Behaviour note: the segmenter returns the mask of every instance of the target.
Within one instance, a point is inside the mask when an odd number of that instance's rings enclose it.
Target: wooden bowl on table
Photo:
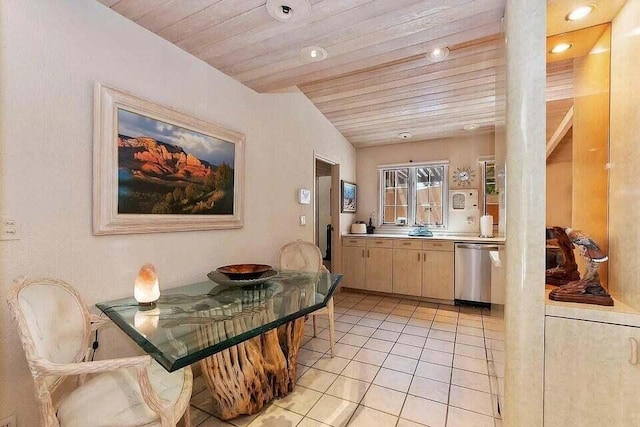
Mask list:
[[[228,265],[217,268],[217,272],[221,273],[233,280],[248,280],[257,278],[269,271],[273,270],[273,266],[262,264],[236,264],[232,265]]]

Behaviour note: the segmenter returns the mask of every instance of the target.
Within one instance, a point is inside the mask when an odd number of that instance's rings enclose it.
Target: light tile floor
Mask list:
[[[503,322],[488,311],[475,308],[449,306],[360,293],[342,292],[334,297],[336,305],[336,357],[330,358],[327,326],[329,322],[318,317],[318,334],[314,339],[311,324],[305,325],[305,335],[299,355],[298,380],[295,390],[285,398],[277,400],[259,414],[223,422],[212,416],[213,405],[201,377],[195,380],[191,407],[192,425],[200,427],[236,426],[313,427],[394,427],[456,427],[477,426],[498,427],[502,425],[497,409],[496,389],[503,376]]]

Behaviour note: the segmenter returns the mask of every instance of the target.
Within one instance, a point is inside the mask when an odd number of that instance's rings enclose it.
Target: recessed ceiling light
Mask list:
[[[559,54],[565,52],[571,48],[573,44],[564,42],[560,43],[553,47],[550,51],[550,53],[555,54]]]
[[[402,132],[398,134],[398,138],[403,139],[410,139],[412,136],[412,134],[408,132]]]
[[[303,59],[304,60],[310,62],[318,62],[323,60],[327,58],[328,54],[325,48],[317,46],[308,46],[301,49],[300,53]]]
[[[436,48],[427,54],[427,58],[431,61],[434,62],[440,61],[446,58],[449,54],[449,49],[446,47],[442,47],[440,48]]]
[[[465,128],[462,128],[466,131],[473,131],[479,128],[479,125],[474,123],[475,124],[469,124],[463,127]]]
[[[267,10],[270,15],[277,20],[284,22],[296,22],[301,20],[309,14],[311,7],[309,0],[267,0],[266,5]]]
[[[587,16],[596,8],[596,4],[589,4],[591,5],[582,6],[575,9],[567,15],[566,14],[565,20],[570,21],[575,21],[583,19]]]

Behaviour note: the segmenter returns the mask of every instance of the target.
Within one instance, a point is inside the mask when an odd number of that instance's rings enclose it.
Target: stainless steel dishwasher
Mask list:
[[[497,251],[499,246],[489,244],[455,243],[455,271],[454,292],[455,300],[476,303],[491,304],[491,264],[490,251]]]

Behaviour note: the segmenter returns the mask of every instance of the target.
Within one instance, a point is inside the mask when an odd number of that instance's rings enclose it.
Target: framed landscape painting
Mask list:
[[[95,235],[201,230],[243,227],[244,135],[170,109],[97,83],[95,93],[94,130],[94,198],[93,229]]]
[[[341,183],[341,212],[346,213],[355,213],[357,208],[357,187],[355,183],[348,182],[343,180]]]

